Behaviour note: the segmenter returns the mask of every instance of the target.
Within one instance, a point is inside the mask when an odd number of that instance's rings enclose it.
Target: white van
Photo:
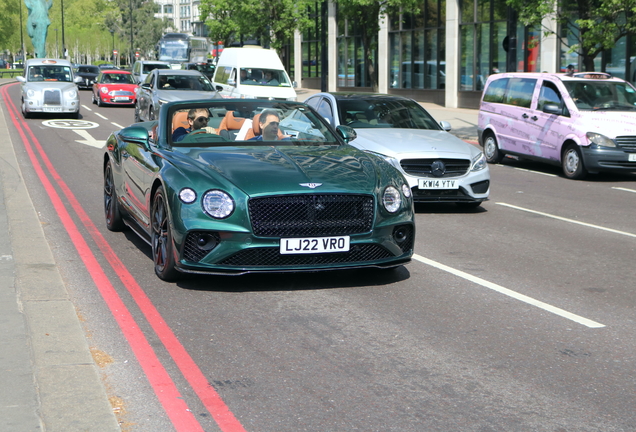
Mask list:
[[[293,84],[284,68],[282,63],[275,51],[256,46],[237,48],[225,48],[219,58],[213,79],[213,83],[223,97],[232,98],[251,98],[296,101],[297,97]]]
[[[601,72],[584,72],[571,75],[546,73],[508,73],[494,74],[489,77],[482,98],[478,120],[479,143],[484,147],[485,157],[489,163],[499,163],[506,154],[561,166],[565,177],[573,179],[581,179],[588,173],[611,172],[636,172],[636,88],[626,81]]]
[[[136,83],[143,83],[150,72],[155,69],[171,69],[171,65],[167,62],[163,61],[157,61],[139,60],[134,63],[132,71],[133,78]]]

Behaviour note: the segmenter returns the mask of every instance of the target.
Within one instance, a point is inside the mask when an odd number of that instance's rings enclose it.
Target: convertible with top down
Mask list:
[[[415,230],[411,190],[402,174],[383,158],[347,145],[356,132],[348,126],[333,127],[307,105],[295,102],[261,100],[223,99],[173,102],[162,105],[158,120],[138,123],[114,133],[107,140],[103,162],[105,219],[109,231],[120,231],[128,227],[151,245],[155,272],[162,280],[176,280],[181,273],[237,275],[254,272],[289,272],[363,268],[392,268],[409,262],[413,253]],[[277,123],[278,135],[265,138],[260,113]],[[198,129],[193,126],[193,115],[204,117],[207,127]],[[173,142],[173,132],[182,127],[187,133]]]

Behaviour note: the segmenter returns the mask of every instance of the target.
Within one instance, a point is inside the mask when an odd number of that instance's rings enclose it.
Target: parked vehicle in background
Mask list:
[[[144,83],[141,84],[137,93],[137,102],[135,105],[135,122],[144,121],[150,121],[158,118],[160,107],[165,103],[178,100],[212,99],[220,97],[210,81],[201,72],[190,70],[174,70],[154,69],[147,77]]]
[[[213,85],[221,87],[220,92],[223,97],[248,99],[252,98],[296,101],[297,97],[293,84],[284,68],[283,64],[275,51],[256,46],[246,46],[241,48],[225,48],[218,60],[213,80]],[[269,73],[270,78],[266,78]]]
[[[158,60],[170,63],[173,69],[179,69],[181,64],[191,62],[201,63],[206,61],[210,52],[210,46],[209,42],[206,38],[193,36],[181,33],[165,33],[158,42],[156,48]]]
[[[102,70],[93,85],[92,98],[93,103],[99,106],[110,105],[134,105],[136,101],[136,93],[138,86],[134,81],[132,74],[130,72],[121,70]]]
[[[157,69],[171,69],[170,63],[163,61],[159,61],[139,60],[134,63],[132,71],[133,76],[136,83],[140,83],[144,82],[147,76],[152,70]]]
[[[182,69],[187,70],[196,70],[204,74],[208,79],[212,80],[216,66],[208,61],[203,63],[183,63],[181,66]]]
[[[24,117],[28,118],[35,113],[57,113],[70,115],[75,118],[79,118],[80,108],[79,92],[77,85],[82,79],[74,76],[71,63],[63,59],[37,59],[28,59],[22,76],[15,77],[21,84],[21,110]]]
[[[90,65],[77,65],[75,69],[75,74],[83,79],[82,81],[77,83],[79,89],[92,89],[93,84],[100,72],[100,68],[96,66]]]
[[[636,89],[628,82],[605,73],[595,72],[583,72],[570,75],[546,73],[507,73],[491,75],[486,83],[480,107],[478,122],[479,140],[489,163],[499,163],[507,154],[560,166],[568,179],[583,179],[587,173],[610,172],[636,172]]]
[[[357,148],[381,155],[403,173],[411,188],[414,201],[424,203],[451,202],[464,207],[477,207],[489,197],[490,174],[484,155],[476,146],[467,143],[448,133],[451,125],[446,122],[439,123],[416,101],[404,97],[389,95],[361,93],[319,93],[308,98],[305,102],[325,118],[334,127],[345,125],[355,129],[358,137],[349,143]]]
[[[163,280],[176,280],[181,273],[238,275],[252,273],[331,271],[335,269],[393,268],[411,261],[415,236],[414,212],[409,189],[401,173],[381,158],[344,144],[356,132],[344,125],[334,131],[318,114],[299,102],[260,100],[217,99],[209,101],[182,101],[165,104],[157,121],[139,123],[114,133],[108,138],[103,163],[104,182],[103,197],[106,227],[116,232],[128,226],[150,245],[156,275]],[[287,138],[281,140],[268,138],[240,141],[201,129],[194,130],[180,141],[172,141],[173,132],[193,108],[200,117],[226,119],[226,126],[239,119],[256,126],[261,115],[280,119],[279,131]]]
[[[108,69],[109,70],[115,70],[119,69],[118,67],[111,63],[104,63],[97,66],[102,70]]]

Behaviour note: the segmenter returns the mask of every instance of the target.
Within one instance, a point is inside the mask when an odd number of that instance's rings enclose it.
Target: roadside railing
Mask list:
[[[23,74],[23,70],[21,69],[16,70],[12,69],[8,69],[4,70],[0,69],[0,78],[12,78]]]

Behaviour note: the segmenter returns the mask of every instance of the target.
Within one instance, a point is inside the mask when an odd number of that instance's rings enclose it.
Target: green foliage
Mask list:
[[[568,40],[561,38],[565,45],[569,47],[570,52],[575,52],[583,56],[585,69],[591,71],[594,67],[594,60],[599,53],[614,46],[619,39],[627,35],[632,35],[636,33],[636,0],[507,0],[507,4],[518,12],[519,20],[526,25],[541,27],[543,18],[551,19],[561,26],[563,30],[557,37],[562,37],[566,31],[575,38],[575,42],[568,45]],[[555,33],[544,27],[544,34]]]
[[[274,48],[278,49],[291,40],[296,29],[302,32],[309,27],[312,23],[308,13],[309,7],[316,2],[309,0],[242,0],[238,2],[230,0],[201,0],[200,9],[202,18],[206,22],[211,40],[216,41],[223,41],[226,46],[241,39],[259,38],[263,45],[270,45]]]

